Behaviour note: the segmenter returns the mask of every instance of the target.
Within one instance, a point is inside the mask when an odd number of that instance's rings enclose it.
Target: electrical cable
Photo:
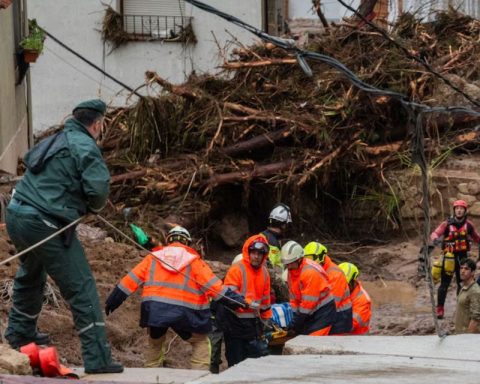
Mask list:
[[[84,72],[66,60],[59,55],[53,50],[48,48],[45,49],[55,56],[61,61],[63,62],[79,73],[83,75],[90,80],[95,83],[99,86],[104,88],[108,90],[114,94],[114,95],[118,95],[119,92],[108,86],[103,84],[89,75]]]
[[[419,108],[425,112],[438,113],[452,113],[461,112],[477,116],[480,116],[480,112],[464,107],[431,107],[425,104],[410,101],[408,96],[393,91],[380,89],[364,82],[342,63],[333,57],[315,52],[302,50],[296,46],[294,41],[290,39],[286,39],[270,35],[236,17],[221,11],[211,6],[197,0],[183,0],[205,11],[216,15],[234,24],[247,30],[262,39],[295,54],[302,69],[308,74],[312,73],[311,69],[307,69],[308,65],[304,59],[307,58],[322,62],[340,71],[358,88],[364,91],[377,95],[388,96],[398,100],[405,106],[415,109]]]
[[[341,4],[360,18],[364,22],[376,31],[381,34],[383,38],[384,38],[393,44],[398,48],[410,59],[415,61],[424,67],[427,71],[435,76],[444,82],[448,86],[455,91],[460,94],[476,106],[480,108],[480,103],[464,92],[458,87],[445,77],[436,71],[426,62],[419,57],[412,54],[402,45],[390,36],[387,34],[385,30],[379,27],[372,22],[366,18],[355,9],[346,3],[342,0],[336,0]]]
[[[143,96],[131,87],[122,82],[102,69],[68,46],[43,28],[39,27],[46,35],[62,47],[98,71],[116,83],[120,85],[126,89],[140,98],[143,98]]]
[[[433,107],[420,103],[410,101],[406,95],[387,90],[382,90],[364,82],[342,63],[332,57],[314,52],[302,50],[295,46],[293,41],[272,36],[254,27],[231,15],[227,14],[197,0],[184,0],[187,2],[203,10],[217,15],[249,31],[262,39],[288,51],[293,52],[297,57],[300,67],[309,76],[314,75],[304,59],[307,58],[323,62],[340,71],[359,89],[372,94],[388,96],[400,101],[409,115],[411,121],[416,120],[413,131],[412,150],[412,158],[419,166],[422,173],[423,211],[424,215],[423,248],[423,255],[427,276],[433,318],[437,335],[442,338],[448,335],[441,329],[435,311],[434,285],[430,271],[430,262],[428,252],[428,244],[430,231],[429,204],[428,169],[424,145],[424,136],[422,118],[425,113],[464,113],[480,117],[480,112],[464,107]],[[480,106],[477,102],[457,88],[446,79],[428,67],[429,72],[444,79],[445,83],[465,97],[475,105]],[[398,46],[405,52],[414,58],[404,47]],[[369,21],[362,17],[362,19],[370,25]],[[338,0],[345,6],[347,5],[342,0]],[[347,6],[351,10],[356,11],[352,8]]]

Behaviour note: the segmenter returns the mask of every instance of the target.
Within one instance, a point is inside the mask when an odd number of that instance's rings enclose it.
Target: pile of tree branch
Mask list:
[[[192,76],[182,85],[171,84],[158,73],[146,72],[146,83],[158,96],[142,98],[134,107],[117,109],[110,114],[102,145],[112,174],[112,215],[118,215],[122,207],[139,207],[146,220],[173,215],[196,222],[210,215],[213,193],[224,185],[248,185],[253,179],[271,186],[289,185],[288,195],[279,197],[288,202],[294,200],[292,193],[312,186],[339,201],[381,189],[384,170],[405,167],[404,159],[409,156],[410,127],[407,114],[398,101],[382,96],[373,96],[355,88],[343,74],[321,63],[312,62],[313,78],[307,77],[297,63],[296,57],[268,43],[251,47],[239,47],[223,66],[224,72],[218,75]],[[393,90],[407,95],[409,99],[433,106],[446,106],[452,102],[468,105],[466,101],[376,31],[364,26],[345,24],[328,28],[323,35],[310,42],[308,49],[332,56],[341,61],[364,81],[379,88]],[[480,22],[451,10],[438,15],[434,22],[422,24],[409,14],[402,15],[391,33],[392,37],[474,98],[480,99],[480,89],[477,82],[480,72]],[[477,134],[471,129],[479,123],[479,118],[457,114],[431,116],[426,127],[428,153],[432,159],[449,150],[467,145],[476,148]]]

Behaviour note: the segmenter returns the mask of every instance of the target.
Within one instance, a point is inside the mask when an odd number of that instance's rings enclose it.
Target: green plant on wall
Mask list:
[[[26,50],[36,51],[39,55],[42,52],[44,44],[45,37],[45,33],[43,31],[38,25],[35,19],[31,19],[29,22],[29,35],[24,38],[19,44]]]

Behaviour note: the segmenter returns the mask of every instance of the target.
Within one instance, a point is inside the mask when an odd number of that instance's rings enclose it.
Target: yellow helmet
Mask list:
[[[348,283],[349,283],[353,280],[357,279],[359,275],[359,271],[357,267],[353,264],[351,263],[345,262],[338,265],[338,267],[342,270],[346,277]]]
[[[309,242],[304,248],[304,255],[308,258],[318,262],[319,263],[323,263],[328,250],[324,245],[318,242]]]

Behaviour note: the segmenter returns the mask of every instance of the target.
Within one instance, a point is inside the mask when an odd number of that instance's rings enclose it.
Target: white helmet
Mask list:
[[[287,265],[300,259],[304,257],[304,253],[303,248],[301,245],[294,241],[289,241],[282,247],[281,252],[281,261],[283,265]]]
[[[241,253],[239,254],[233,259],[232,264],[232,265],[242,260],[243,258],[243,254]]]
[[[287,223],[292,223],[290,209],[287,205],[280,203],[275,206],[270,213],[269,218],[271,220],[275,220],[279,222],[289,224]]]
[[[178,241],[185,244],[191,243],[192,239],[189,232],[184,227],[178,226],[176,226],[169,231],[166,239],[168,243],[171,243],[177,241]]]

